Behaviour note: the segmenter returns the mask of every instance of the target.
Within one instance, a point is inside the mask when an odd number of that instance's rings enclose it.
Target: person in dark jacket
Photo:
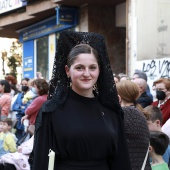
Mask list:
[[[138,78],[142,78],[143,79],[147,82],[148,78],[147,80],[147,76],[146,73],[140,70],[136,69],[135,70],[133,76],[132,80],[133,79],[134,80]],[[149,97],[153,100],[153,96],[150,92],[150,88],[148,84],[147,85],[146,92]]]
[[[144,108],[148,106],[149,104],[150,106],[153,101],[147,94],[146,92],[147,86],[147,84],[145,80],[141,78],[136,78],[138,79],[134,79],[133,81],[136,85],[137,84],[139,91],[140,95],[138,99],[137,98],[137,103],[139,104]]]

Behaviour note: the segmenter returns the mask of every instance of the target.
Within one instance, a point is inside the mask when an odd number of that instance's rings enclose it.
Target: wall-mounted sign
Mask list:
[[[72,24],[77,24],[78,22],[78,10],[77,8],[65,7],[57,7],[56,9],[55,7],[56,13],[56,22],[57,26],[59,24],[69,24],[67,25]]]
[[[16,9],[27,5],[27,1],[22,2],[22,0],[0,0],[0,14],[2,14]]]
[[[76,26],[77,24],[77,9],[73,8],[60,8],[57,10],[56,8],[56,16],[51,17],[47,19],[23,29],[16,31],[20,34],[19,35],[20,42],[22,42],[34,39],[47,35],[51,34],[55,32],[59,32],[59,31],[72,28]]]
[[[32,40],[30,41],[28,41],[23,44],[23,76],[29,78],[34,78],[34,41]]]

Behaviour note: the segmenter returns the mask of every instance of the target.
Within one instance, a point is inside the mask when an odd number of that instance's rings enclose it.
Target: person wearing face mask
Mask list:
[[[30,79],[32,80],[29,80],[28,85],[29,83],[29,91],[25,94],[23,100],[22,98],[22,103],[25,104],[27,104],[29,106],[32,102],[38,95],[38,93],[36,91],[35,86],[34,88],[33,83],[34,79]]]
[[[37,79],[33,81],[33,85],[32,90],[35,92],[33,93],[37,93],[38,97],[36,97],[33,101],[27,108],[25,111],[25,116],[22,117],[21,122],[22,122],[26,119],[30,120],[29,121],[29,126],[32,126],[33,127],[35,123],[36,117],[41,107],[47,99],[48,89],[48,83],[43,79]],[[29,132],[29,128],[28,126],[28,130]],[[33,133],[35,132],[30,132]]]
[[[157,100],[152,103],[152,105],[159,107],[162,113],[163,117],[162,125],[164,125],[166,122],[170,117],[170,80],[166,78],[161,78],[157,80],[153,82],[153,84],[155,88],[156,92],[156,96]]]
[[[24,125],[21,124],[21,119],[25,114],[25,109],[28,107],[27,104],[22,103],[22,100],[28,91],[29,89],[28,83],[29,79],[28,78],[24,78],[23,80],[22,78],[21,85],[21,91],[22,92],[18,93],[17,97],[12,106],[12,111],[15,111],[16,113],[17,122],[16,123],[14,127],[15,127],[16,131],[16,136],[18,139],[19,140],[23,137],[25,133],[24,132]]]

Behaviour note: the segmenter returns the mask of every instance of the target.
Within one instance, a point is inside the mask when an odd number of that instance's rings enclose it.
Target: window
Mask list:
[[[42,73],[42,77],[44,77],[47,81],[49,78],[49,68],[48,53],[48,36],[43,36],[45,37],[42,37],[38,39],[37,40],[36,46],[37,50],[37,72],[41,72]]]

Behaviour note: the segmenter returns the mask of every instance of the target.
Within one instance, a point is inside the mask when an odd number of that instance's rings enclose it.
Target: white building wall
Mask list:
[[[128,33],[129,37],[128,42],[129,43],[128,47],[129,61],[128,70],[131,76],[132,76],[135,69],[139,69],[147,73],[148,79],[148,83],[151,89],[154,80],[155,81],[161,77],[170,77],[170,0],[129,0],[128,25]]]

